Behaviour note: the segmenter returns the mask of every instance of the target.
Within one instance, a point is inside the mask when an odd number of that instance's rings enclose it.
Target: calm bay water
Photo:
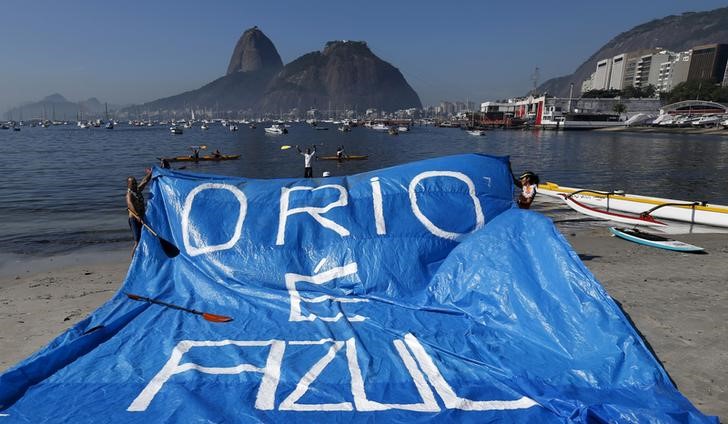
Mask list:
[[[272,136],[264,133],[262,123],[255,131],[242,126],[239,132],[231,132],[217,123],[205,132],[198,128],[186,129],[183,135],[171,135],[167,127],[136,128],[122,125],[113,130],[101,128],[81,129],[73,125],[0,131],[0,143],[3,147],[3,172],[0,187],[0,253],[43,255],[90,246],[130,240],[125,208],[126,177],[131,174],[141,179],[146,168],[159,162],[156,158],[190,154],[189,145],[206,145],[208,153],[218,148],[224,153],[241,153],[241,160],[221,162],[175,163],[191,171],[258,178],[303,177],[303,159],[294,149],[280,150],[281,145],[318,145],[319,155],[334,155],[337,145],[344,144],[348,154],[368,154],[370,159],[341,164],[331,161],[314,162],[314,176],[328,170],[333,175],[346,175],[437,156],[474,152],[496,155],[510,155],[515,173],[529,168],[538,173],[543,181],[553,181],[563,185],[607,190],[622,189],[630,193],[728,204],[728,192],[724,180],[728,170],[728,137],[700,135],[622,133],[606,132],[490,131],[485,136],[474,137],[461,130],[417,126],[410,132],[395,136],[363,128],[355,128],[349,133],[341,133],[332,125],[328,131],[318,131],[306,124],[293,124],[288,135]]]

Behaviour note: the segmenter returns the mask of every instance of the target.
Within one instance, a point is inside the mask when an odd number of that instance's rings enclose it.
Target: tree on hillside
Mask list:
[[[607,90],[599,89],[593,89],[595,90],[590,90],[582,94],[581,98],[613,98],[617,97],[621,95],[621,91],[614,89],[605,89]]]
[[[712,101],[722,103],[728,102],[728,87],[721,87],[720,85],[708,80],[694,80],[683,82],[675,86],[672,91],[663,94],[661,97],[669,103],[673,103],[686,100],[701,100]]]
[[[654,85],[649,84],[646,87],[640,88],[632,86],[625,87],[622,91],[621,97],[628,98],[649,98],[654,97],[656,90]]]

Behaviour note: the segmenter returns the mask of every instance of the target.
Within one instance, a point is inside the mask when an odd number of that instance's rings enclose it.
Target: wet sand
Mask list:
[[[680,240],[707,248],[707,254],[685,254],[645,247],[610,236],[606,228],[570,228],[562,224],[557,224],[565,237],[613,298],[619,302],[651,346],[682,393],[706,414],[728,417],[728,273],[728,236],[724,234],[691,234],[676,236]],[[128,246],[123,250],[0,264],[0,370],[5,370],[42,347],[57,335],[82,319],[113,295],[125,278],[130,258]]]

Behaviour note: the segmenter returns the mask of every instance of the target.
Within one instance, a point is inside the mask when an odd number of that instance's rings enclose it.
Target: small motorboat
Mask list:
[[[266,133],[269,134],[279,135],[288,133],[288,130],[284,127],[278,124],[274,124],[270,127],[266,127],[265,130]]]
[[[170,132],[175,135],[179,135],[183,134],[183,130],[181,127],[177,126],[173,126],[171,127],[170,128]]]

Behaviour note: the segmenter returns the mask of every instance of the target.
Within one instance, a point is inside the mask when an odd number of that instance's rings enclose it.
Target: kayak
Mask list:
[[[214,161],[229,160],[238,159],[241,155],[223,155],[219,157],[215,157],[212,155],[205,155],[198,158],[199,159],[195,159],[190,156],[180,156],[172,158],[166,158],[167,161],[172,162],[186,162],[207,161]]]
[[[636,195],[619,192],[609,192],[560,186],[552,182],[538,185],[538,193],[548,196],[560,198],[565,194],[571,194],[570,198],[585,206],[596,208],[610,212],[624,212],[639,215],[649,215],[656,218],[666,219],[690,223],[723,227],[728,227],[728,206],[719,205],[702,202],[689,202],[671,199]]]
[[[701,247],[700,247],[654,234],[641,231],[637,229],[631,229],[610,227],[610,232],[614,235],[623,239],[647,246],[682,252],[701,252],[705,250]]]
[[[344,156],[341,160],[364,160],[368,158],[368,155],[346,155],[348,156]],[[338,160],[340,159],[336,156],[321,156],[317,158],[320,160]]]
[[[601,209],[584,204],[578,201],[572,196],[566,194],[562,194],[563,199],[569,207],[580,213],[597,218],[635,225],[656,226],[666,226],[667,224],[656,220],[650,215],[641,216],[639,215],[629,215],[612,211]]]

